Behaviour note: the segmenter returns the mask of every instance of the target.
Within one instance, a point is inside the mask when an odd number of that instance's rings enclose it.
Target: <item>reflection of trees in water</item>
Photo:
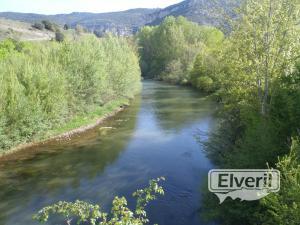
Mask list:
[[[5,224],[6,216],[14,216],[13,210],[19,206],[26,208],[26,204],[38,194],[44,193],[48,196],[55,195],[56,192],[66,187],[70,186],[74,188],[78,187],[82,179],[93,179],[101,174],[106,167],[114,162],[122,151],[126,146],[135,128],[137,115],[140,107],[140,100],[138,97],[128,109],[111,119],[105,122],[102,126],[111,127],[115,129],[109,129],[104,136],[99,127],[81,137],[75,138],[68,144],[51,144],[47,146],[41,146],[42,150],[28,152],[28,158],[5,162],[1,165],[0,180],[0,212],[0,224]]]
[[[169,85],[162,85],[161,88],[154,89],[152,107],[154,108],[154,112],[158,120],[158,123],[160,127],[167,130],[170,129],[181,129],[189,124],[191,124],[200,119],[209,116],[213,110],[213,105],[211,100],[197,92],[192,90],[189,88],[182,87]]]

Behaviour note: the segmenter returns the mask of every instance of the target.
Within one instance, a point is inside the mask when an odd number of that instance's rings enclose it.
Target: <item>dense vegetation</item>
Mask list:
[[[205,144],[207,153],[217,165],[223,168],[264,168],[273,167],[279,169],[282,175],[280,192],[271,194],[259,201],[249,202],[241,202],[228,199],[220,206],[216,197],[208,192],[204,197],[205,217],[209,219],[217,219],[226,225],[283,225],[300,223],[300,197],[299,193],[300,179],[299,159],[300,147],[300,61],[299,0],[248,0],[239,8],[236,19],[228,22],[230,30],[226,36],[217,28],[198,25],[182,17],[167,17],[159,26],[145,27],[137,34],[141,59],[140,66],[145,77],[183,84],[189,84],[216,97],[220,104],[220,127]],[[87,37],[79,40],[34,44],[16,42],[8,40],[0,44],[0,149],[7,149],[20,143],[42,136],[44,131],[59,127],[76,117],[100,110],[105,105],[120,99],[131,97],[139,90],[139,79],[140,71],[135,50],[126,40],[109,36],[102,39]],[[70,203],[61,203],[45,208],[36,217],[45,221],[50,213],[61,213],[68,216],[70,212],[84,220],[91,219],[92,224],[96,219],[103,219],[106,225],[125,220],[132,223],[143,224],[146,220],[134,216],[146,213],[127,210],[126,200],[117,198],[113,205],[113,215],[107,219],[98,207],[84,202]],[[81,208],[86,214],[82,214]]]
[[[93,36],[84,36],[75,41],[32,43],[20,43],[8,40],[1,43],[0,48],[0,125],[0,150],[5,150],[24,142],[43,138],[48,131],[61,127],[75,118],[91,114],[101,115],[106,108],[122,104],[125,99],[133,97],[140,88],[140,72],[135,47],[125,39],[108,36],[99,40]]]
[[[152,27],[146,26],[140,31],[137,37],[140,46],[141,66],[142,71],[145,77],[169,81],[175,83],[180,83],[184,84],[190,82],[190,72],[193,66],[193,62],[199,51],[209,46],[214,46],[219,44],[223,38],[222,32],[212,27],[200,26],[195,23],[189,21],[183,17],[173,18],[175,17],[168,17],[158,26]]]
[[[299,209],[300,202],[298,190],[300,184],[299,175],[299,167],[300,89],[300,63],[299,0],[248,0],[238,10],[237,20],[227,22],[231,27],[228,35],[224,38],[221,32],[214,28],[205,29],[181,18],[168,18],[158,27],[145,27],[138,36],[141,47],[140,51],[142,59],[141,64],[144,76],[152,75],[156,78],[181,83],[188,83],[203,91],[213,94],[220,103],[220,109],[219,114],[221,118],[220,128],[205,145],[208,154],[220,168],[261,168],[274,167],[280,169],[282,173],[282,188],[279,193],[270,195],[260,201],[250,202],[240,202],[229,199],[220,206],[217,199],[213,194],[206,194],[204,204],[207,208],[205,216],[211,219],[220,219],[221,224],[236,225],[266,224],[271,225],[300,224]]]
[[[241,202],[229,200],[219,206],[214,196],[207,197],[206,203],[210,218],[219,218],[223,224],[233,225],[262,224],[274,225],[299,224],[299,207],[300,203],[299,194],[299,162],[300,94],[299,29],[297,25],[299,21],[299,1],[291,0],[249,0],[239,9],[239,19],[232,22],[232,32],[218,49],[207,52],[196,59],[192,77],[197,80],[204,79],[199,83],[191,82],[203,90],[213,91],[219,98],[223,106],[221,114],[222,120],[220,128],[207,145],[207,152],[221,168],[267,168],[267,166],[278,168],[282,174],[281,184],[282,188],[279,193],[270,195],[260,201],[250,202]],[[203,82],[205,79],[210,79],[210,82]]]

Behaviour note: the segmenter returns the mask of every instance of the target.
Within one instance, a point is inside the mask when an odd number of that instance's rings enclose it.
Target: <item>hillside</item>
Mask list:
[[[194,22],[204,25],[222,26],[223,22],[224,22],[223,13],[232,14],[232,10],[239,5],[240,0],[233,1],[231,0],[187,0],[180,3],[170,6],[166,8],[153,13],[152,17],[155,19],[149,24],[154,25],[158,24],[167,16],[183,16]]]
[[[61,25],[67,24],[74,28],[77,24],[81,25],[91,31],[95,30],[104,32],[108,31],[123,35],[134,33],[138,28],[152,21],[151,14],[159,10],[160,9],[133,9],[125,11],[120,12],[102,13],[88,13],[76,12],[69,14],[46,15],[38,14],[26,13],[4,12],[0,13],[0,17],[33,23],[34,22],[44,20],[49,20]]]
[[[34,22],[42,20],[49,20],[61,25],[67,24],[74,28],[78,23],[91,31],[110,32],[116,33],[120,35],[125,35],[133,33],[141,27],[148,24],[155,25],[161,22],[165,17],[170,15],[177,16],[181,15],[186,17],[190,20],[200,24],[211,25],[219,25],[223,20],[221,15],[220,17],[220,10],[222,11],[231,12],[233,7],[240,1],[224,0],[186,0],[182,2],[163,9],[133,9],[121,12],[101,13],[90,13],[76,12],[69,14],[46,15],[38,14],[26,13],[4,12],[0,13],[0,17],[28,22]]]
[[[12,20],[0,18],[0,40],[7,38],[12,38],[16,40],[28,40],[32,41],[49,40],[53,38],[54,38],[54,33],[46,30],[42,31],[34,28],[33,29],[30,23],[23,22]]]

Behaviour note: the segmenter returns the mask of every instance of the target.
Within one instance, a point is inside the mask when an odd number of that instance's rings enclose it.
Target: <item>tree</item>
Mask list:
[[[69,25],[67,24],[64,25],[64,30],[68,30],[69,29]]]
[[[44,24],[39,22],[37,22],[33,24],[32,27],[37,29],[42,30],[45,28]]]
[[[153,27],[149,27],[147,26],[141,29],[137,36],[138,41],[140,46],[141,64],[142,71],[144,76],[157,78],[158,79],[170,81],[174,83],[178,83],[185,84],[190,82],[190,72],[192,69],[194,60],[206,43],[210,46],[213,45],[208,42],[216,42],[215,39],[219,40],[219,37],[223,38],[222,32],[215,28],[204,26],[200,26],[197,24],[189,21],[185,18],[181,16],[176,18],[172,16],[165,18],[163,22],[159,26]],[[211,35],[208,33],[214,33]]]
[[[43,20],[42,22],[44,25],[45,29],[47,29],[47,30],[55,32],[55,28],[54,24],[47,20]]]
[[[261,115],[267,115],[271,99],[272,85],[275,78],[282,74],[286,73],[291,70],[296,57],[299,57],[299,30],[296,25],[299,21],[299,0],[248,0],[241,8],[239,14],[239,19],[234,26],[234,31],[231,36],[232,42],[238,58],[236,62],[248,78],[248,83],[252,86],[256,88]]]

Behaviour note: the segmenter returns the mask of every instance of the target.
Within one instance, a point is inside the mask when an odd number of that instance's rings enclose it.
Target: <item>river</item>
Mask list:
[[[109,208],[114,195],[123,196],[129,199],[129,204],[133,205],[132,192],[147,185],[149,179],[164,176],[167,180],[162,184],[166,194],[150,204],[148,211],[150,224],[169,225],[206,225],[199,216],[201,209],[201,186],[206,184],[207,171],[213,167],[194,137],[198,130],[207,134],[216,124],[213,114],[216,105],[206,97],[189,88],[170,85],[153,81],[144,81],[141,95],[136,98],[128,108],[114,117],[109,119],[99,127],[64,142],[55,142],[22,151],[5,161],[0,161],[0,225],[29,225],[37,223],[31,219],[33,213],[45,206],[56,202],[60,200],[71,201],[78,199],[103,205],[105,209]],[[100,127],[112,127],[112,129],[102,128]]]

